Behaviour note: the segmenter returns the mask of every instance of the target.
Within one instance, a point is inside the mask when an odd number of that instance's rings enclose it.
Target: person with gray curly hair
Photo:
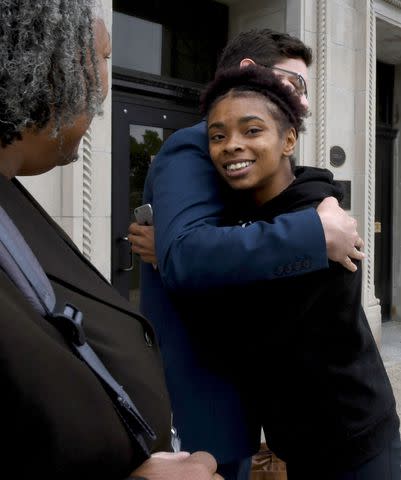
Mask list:
[[[198,304],[193,319],[194,325],[201,324],[204,332],[205,317],[213,328],[213,338],[208,337],[208,351],[205,360],[216,368],[221,357],[220,369],[239,383],[246,393],[266,375],[266,365],[270,366],[269,381],[275,388],[266,395],[252,395],[252,409],[259,413],[268,446],[285,464],[288,480],[401,480],[401,453],[400,424],[393,390],[361,302],[362,278],[361,267],[353,274],[332,261],[328,269],[302,276],[257,282],[237,288],[210,289]],[[273,223],[278,215],[317,207],[324,197],[332,196],[341,201],[343,194],[341,187],[328,169],[294,165],[292,156],[307,113],[298,96],[272,72],[262,66],[250,65],[244,68],[234,67],[220,72],[204,91],[201,98],[201,111],[206,118],[210,156],[214,166],[224,182],[235,192],[237,202],[226,224],[243,224],[247,228],[260,219]],[[257,332],[251,346],[244,345],[242,321],[247,318],[247,328]],[[220,318],[230,318],[230,342],[226,342],[226,329],[217,327]],[[305,451],[313,452],[313,469],[305,460]],[[235,299],[240,296],[242,301],[218,302],[220,298]],[[201,330],[196,338],[203,344],[205,337]],[[271,299],[266,310],[266,298]],[[207,307],[214,303],[213,312]]]
[[[16,176],[37,175],[78,159],[79,143],[108,92],[108,60],[111,50],[109,34],[93,0],[0,0],[0,328],[0,365],[2,376],[1,416],[2,432],[6,440],[2,452],[2,468],[22,477],[67,479],[88,478],[119,480],[126,478],[184,480],[219,480],[214,457],[206,452],[171,452],[171,407],[166,387],[159,348],[150,322],[132,309],[131,304],[120,296],[17,180]]]
[[[0,103],[1,143],[3,147],[21,138],[21,131],[32,126],[39,130],[49,123],[51,116],[54,120],[54,135],[58,132],[62,124],[69,122],[85,108],[93,115],[99,108],[102,101],[98,70],[92,66],[97,65],[92,13],[95,2],[76,0],[66,0],[47,2],[26,2],[30,8],[20,8],[21,3],[14,0],[1,0],[0,43],[1,84],[0,93]]]

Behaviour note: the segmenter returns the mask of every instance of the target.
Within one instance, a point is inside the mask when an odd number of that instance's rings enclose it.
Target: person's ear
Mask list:
[[[242,68],[246,67],[250,65],[256,65],[256,62],[250,58],[245,58],[241,60],[240,64],[240,68]]]
[[[287,130],[284,143],[283,155],[288,157],[294,154],[294,152],[298,137],[296,131],[294,127],[291,127],[291,128]]]

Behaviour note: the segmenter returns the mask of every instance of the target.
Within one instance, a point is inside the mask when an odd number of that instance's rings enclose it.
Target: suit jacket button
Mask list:
[[[306,260],[303,260],[302,264],[303,268],[308,269],[311,267],[311,263],[309,259],[304,259]]]
[[[282,275],[284,271],[284,267],[282,265],[278,265],[280,266],[277,266],[274,273],[278,276],[281,276]]]

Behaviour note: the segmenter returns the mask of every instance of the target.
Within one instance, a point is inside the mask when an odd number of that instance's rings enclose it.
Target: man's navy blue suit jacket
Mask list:
[[[224,216],[225,202],[223,184],[209,157],[206,122],[180,130],[169,137],[152,163],[146,179],[143,201],[153,204],[155,236],[158,265],[157,271],[149,264],[141,264],[141,311],[153,324],[157,333],[164,361],[168,387],[170,392],[175,424],[182,439],[182,450],[206,450],[214,454],[220,464],[253,455],[260,447],[260,422],[246,405],[234,386],[204,365],[194,349],[187,328],[191,321],[190,314],[183,319],[176,302],[180,295],[198,293],[200,300],[202,291],[232,285],[245,285],[255,281],[297,275],[326,268],[328,264],[324,234],[319,217],[313,208],[277,217],[273,223],[258,222],[245,228],[220,226]],[[285,266],[299,264],[300,259],[308,268],[301,270]],[[207,355],[208,344],[203,347]]]

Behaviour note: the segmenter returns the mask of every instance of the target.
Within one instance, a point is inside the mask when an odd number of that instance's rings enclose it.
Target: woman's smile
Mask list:
[[[227,163],[223,166],[226,172],[226,175],[230,177],[238,177],[246,175],[250,171],[252,167],[255,162],[254,160],[238,160],[236,161]]]

